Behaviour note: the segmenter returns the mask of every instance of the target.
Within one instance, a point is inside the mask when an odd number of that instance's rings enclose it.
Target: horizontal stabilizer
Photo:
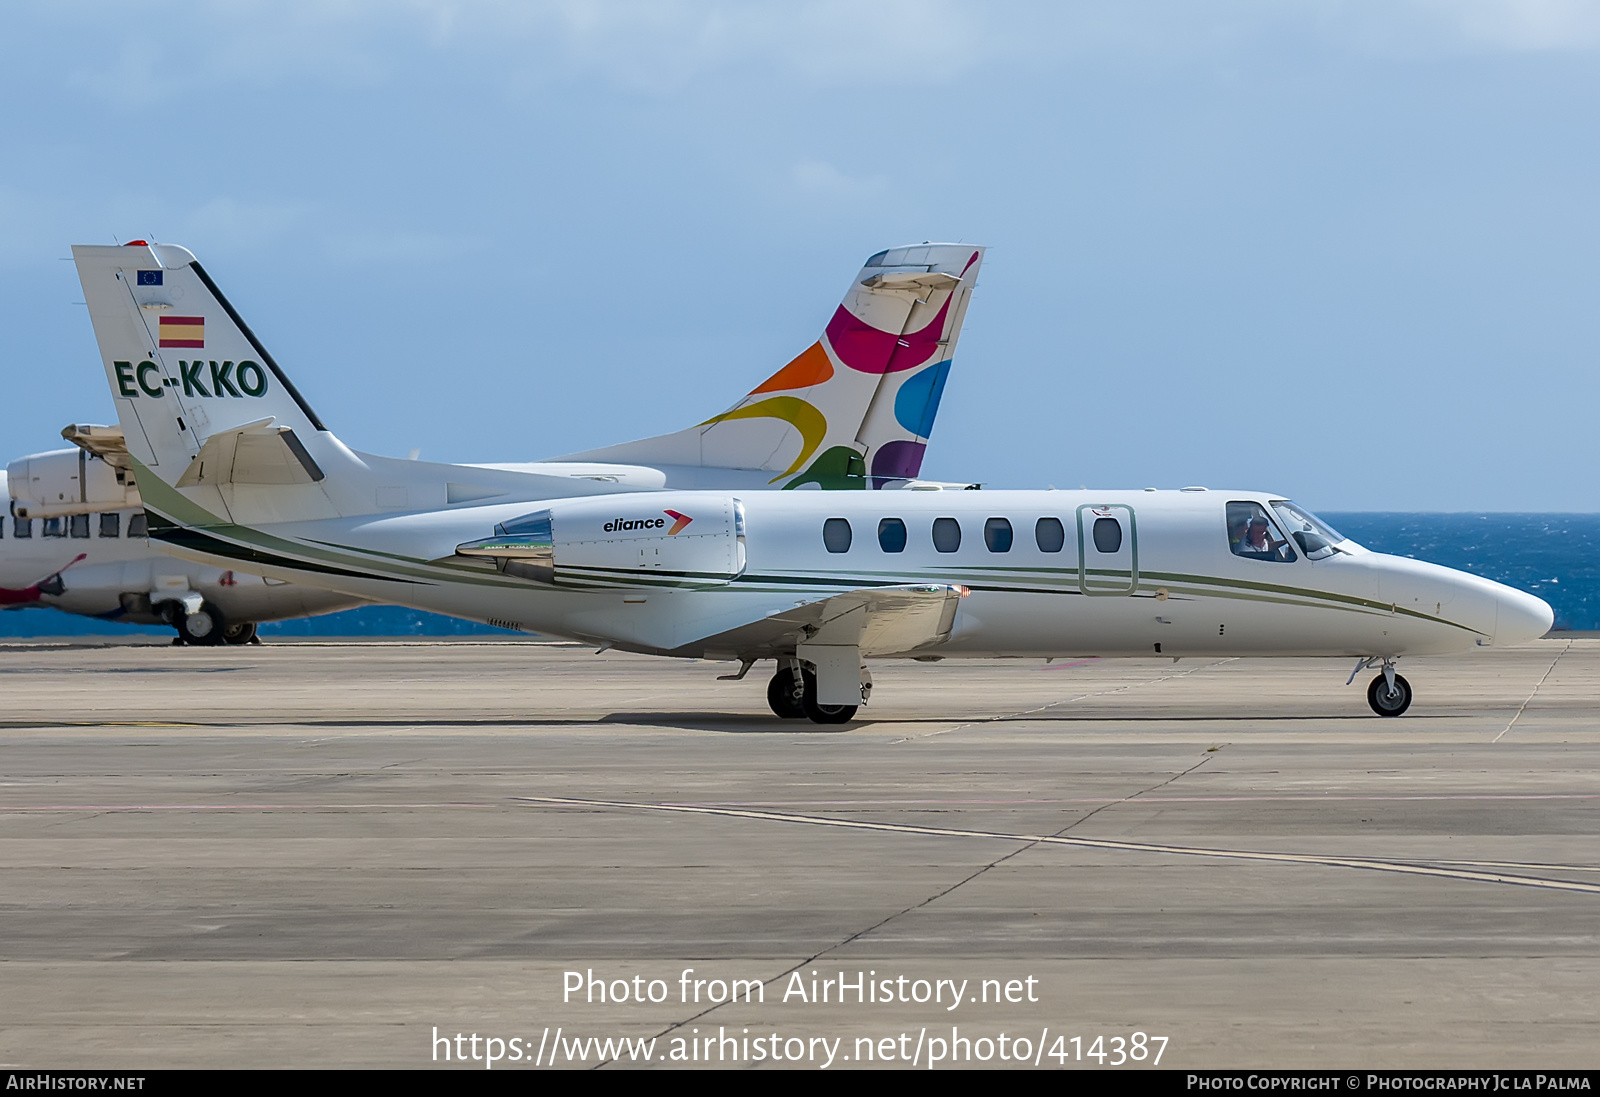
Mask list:
[[[273,426],[274,420],[269,418],[239,428],[211,434],[176,483],[176,487],[218,486],[228,484],[286,485],[315,483],[324,479],[324,473],[289,427]]]

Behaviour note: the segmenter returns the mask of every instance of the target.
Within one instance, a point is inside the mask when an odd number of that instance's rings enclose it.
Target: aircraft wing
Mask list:
[[[937,646],[949,637],[960,600],[969,590],[958,585],[917,585],[857,589],[785,610],[705,639],[694,646],[710,651],[732,651],[747,654],[773,651],[808,644],[857,646],[862,657],[907,654]]]

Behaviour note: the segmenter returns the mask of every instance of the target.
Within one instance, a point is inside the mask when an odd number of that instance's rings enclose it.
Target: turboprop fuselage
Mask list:
[[[1318,524],[1314,530],[1282,497],[1252,491],[906,491],[887,493],[772,493],[650,492],[275,525],[252,530],[225,524],[157,527],[152,534],[175,552],[219,566],[242,562],[267,575],[500,625],[654,654],[749,659],[783,656],[826,622],[830,599],[876,589],[949,596],[948,619],[858,643],[863,656],[1249,655],[1386,657],[1447,653],[1535,639],[1550,628],[1551,609],[1536,597],[1466,573],[1367,550]],[[1233,538],[1229,519],[1259,517],[1271,525],[1259,550]]]

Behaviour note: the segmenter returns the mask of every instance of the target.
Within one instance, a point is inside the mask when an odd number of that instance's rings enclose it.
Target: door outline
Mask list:
[[[1090,596],[1129,596],[1137,590],[1139,575],[1136,520],[1133,508],[1125,504],[1108,504],[1102,505],[1084,504],[1077,508],[1077,523],[1080,593]],[[1119,517],[1115,512],[1124,512],[1126,516],[1130,568],[1126,586],[1091,585],[1088,563],[1084,516],[1086,511],[1092,513],[1094,517]],[[1112,578],[1099,577],[1093,581],[1100,584],[1120,583],[1120,573]]]

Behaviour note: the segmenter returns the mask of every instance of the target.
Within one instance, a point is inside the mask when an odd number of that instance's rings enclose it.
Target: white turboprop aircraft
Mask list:
[[[1551,608],[1533,596],[1451,569],[1366,551],[1279,495],[1254,491],[759,492],[738,490],[629,491],[630,483],[385,459],[353,452],[326,430],[184,248],[160,246],[75,246],[75,258],[154,540],[182,557],[398,604],[650,654],[741,660],[740,679],[758,659],[777,660],[767,699],[777,715],[846,722],[871,692],[863,657],[1202,655],[1341,656],[1382,668],[1367,690],[1372,709],[1390,717],[1406,710],[1413,695],[1394,660],[1533,640],[1551,626]],[[805,366],[805,377],[842,377],[867,388],[899,372],[912,387],[938,353],[954,274],[933,271],[917,248],[876,255]],[[628,460],[683,465],[697,454],[692,436],[628,446]],[[792,471],[819,447],[816,428],[774,459]]]
[[[915,287],[932,296],[917,315],[920,322],[906,336],[924,351],[915,374],[899,369],[868,376],[833,370],[818,341],[720,416],[673,434],[543,462],[474,466],[447,486],[446,505],[500,496],[501,488],[478,482],[493,472],[536,473],[562,481],[585,480],[583,491],[688,487],[750,490],[929,486],[916,479],[984,249],[961,245],[921,245],[917,270],[893,272],[869,259],[829,328],[830,337],[845,340],[862,327],[853,317],[885,294],[863,285]],[[31,455],[9,465],[10,531],[0,519],[0,607],[47,606],[73,613],[137,624],[170,624],[187,644],[249,643],[259,622],[323,614],[363,604],[364,598],[176,558],[146,545],[145,518],[123,432],[119,427],[73,425],[61,433],[78,448]],[[251,405],[265,354],[245,352],[233,361],[180,360],[180,387],[196,398],[234,398]],[[166,285],[157,267],[145,275],[151,290],[141,312],[155,312],[156,341],[182,353],[206,348],[204,324],[151,305],[182,302],[183,285]],[[251,474],[272,484],[282,469],[242,469],[235,447],[231,480],[243,484]],[[133,371],[130,390],[149,396],[154,373]],[[906,293],[896,289],[890,304],[898,308]]]

